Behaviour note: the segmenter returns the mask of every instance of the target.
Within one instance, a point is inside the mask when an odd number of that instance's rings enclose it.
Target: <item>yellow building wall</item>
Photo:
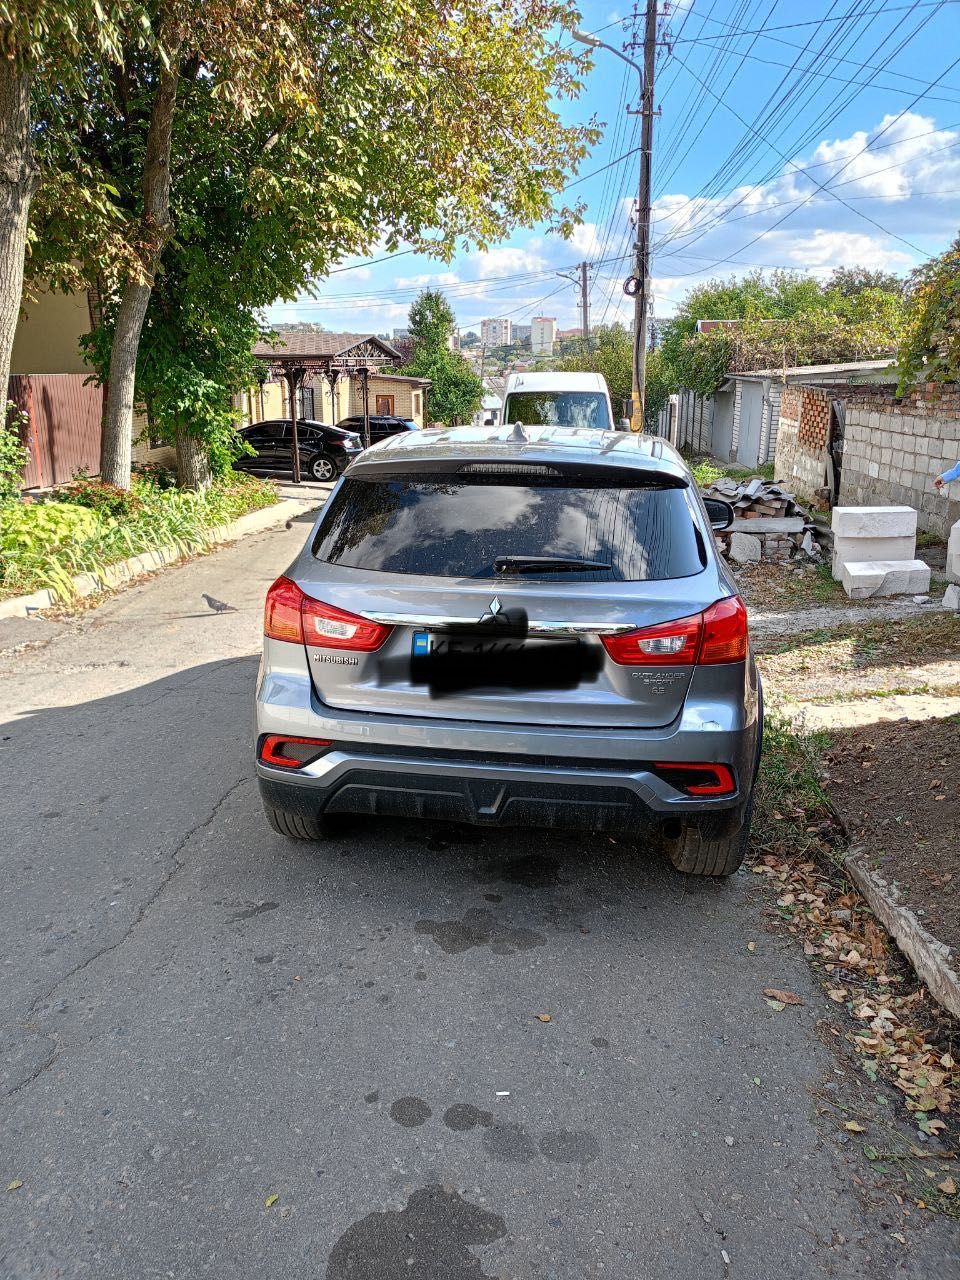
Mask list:
[[[63,294],[41,290],[36,301],[26,301],[15,333],[11,363],[11,374],[91,373],[91,369],[82,359],[78,340],[91,330],[87,293]]]
[[[345,418],[362,413],[362,398],[358,382],[350,377],[341,377],[336,384],[334,397],[326,379],[319,377],[311,385],[314,393],[314,416],[317,421],[332,425]],[[424,424],[424,390],[401,380],[382,375],[374,375],[369,378],[369,405],[371,414],[376,413],[376,395],[391,395],[394,399],[393,414],[413,419],[421,428]],[[241,425],[289,416],[286,389],[283,383],[265,383],[263,387],[263,413],[260,407],[260,389],[256,386],[246,389],[237,396],[236,405],[242,415]]]

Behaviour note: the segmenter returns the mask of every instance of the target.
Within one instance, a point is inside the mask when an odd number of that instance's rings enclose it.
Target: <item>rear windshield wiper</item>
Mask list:
[[[550,572],[583,571],[588,570],[600,571],[610,570],[612,566],[606,562],[585,559],[541,556],[508,555],[495,558],[494,571],[499,574],[514,572],[520,573],[537,571]]]

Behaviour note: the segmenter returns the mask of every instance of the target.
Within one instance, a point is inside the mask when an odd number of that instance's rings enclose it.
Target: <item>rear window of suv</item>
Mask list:
[[[454,578],[493,578],[497,558],[533,556],[599,561],[610,565],[610,569],[549,571],[550,580],[599,581],[652,581],[691,576],[703,570],[706,560],[701,536],[694,523],[685,490],[677,488],[591,488],[581,484],[475,483],[455,478],[346,479],[328,505],[311,549],[319,561],[369,571]],[[524,578],[548,576],[537,569],[523,568]]]

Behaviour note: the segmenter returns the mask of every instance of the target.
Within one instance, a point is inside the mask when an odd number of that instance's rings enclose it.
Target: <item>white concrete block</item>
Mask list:
[[[915,536],[917,525],[917,511],[910,506],[869,506],[847,507],[838,506],[833,509],[831,528],[837,537],[892,537]]]
[[[930,566],[919,560],[900,561],[876,561],[848,562],[842,566],[840,580],[850,599],[858,599],[899,594],[919,594],[928,592],[930,583]]]
[[[915,558],[916,540],[912,535],[902,537],[835,537],[833,545],[833,577],[838,581],[840,577],[840,565],[851,561],[902,560],[911,560]]]
[[[749,534],[739,532],[735,532],[731,535],[730,542],[729,555],[731,559],[741,564],[760,562],[762,555],[762,545],[759,538]]]
[[[942,605],[944,609],[960,612],[960,585],[955,583],[948,586],[944,594],[942,601]]]

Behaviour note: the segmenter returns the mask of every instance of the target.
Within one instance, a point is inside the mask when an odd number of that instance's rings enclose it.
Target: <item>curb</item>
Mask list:
[[[33,593],[0,601],[0,618],[27,617],[75,597],[85,597],[106,589],[120,586],[134,578],[177,562],[194,553],[274,527],[305,512],[316,509],[323,504],[312,499],[288,499],[247,514],[226,525],[211,527],[202,542],[193,543],[185,550],[169,546],[145,552],[106,567],[102,574],[84,573],[73,577],[74,597],[65,597],[53,589],[42,589]]]
[[[955,1017],[960,1018],[960,974],[954,966],[952,950],[929,933],[911,909],[902,903],[902,896],[897,886],[885,880],[868,866],[862,850],[851,850],[844,859],[844,868],[873,911],[890,933],[934,998]]]

